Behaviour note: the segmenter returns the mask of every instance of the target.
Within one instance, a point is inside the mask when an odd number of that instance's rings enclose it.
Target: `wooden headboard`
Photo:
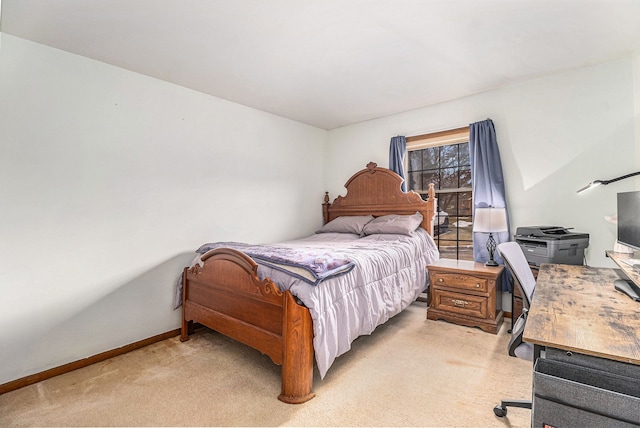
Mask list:
[[[413,191],[405,192],[401,191],[402,178],[394,172],[388,169],[377,167],[376,163],[370,162],[366,168],[354,174],[346,183],[347,195],[339,196],[330,204],[328,192],[326,192],[323,207],[323,215],[325,224],[339,216],[373,215],[374,217],[391,214],[411,215],[418,211],[423,214],[423,221],[421,225],[429,234],[433,235],[433,220],[435,213],[436,202],[434,185],[430,183],[428,193],[428,201],[423,201],[419,194]]]

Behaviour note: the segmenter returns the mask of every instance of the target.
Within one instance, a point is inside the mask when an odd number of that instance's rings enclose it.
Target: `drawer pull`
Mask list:
[[[440,282],[444,282],[444,279],[443,278],[439,278],[438,281]]]
[[[476,283],[475,287],[478,288],[480,288],[480,283]]]
[[[458,307],[464,307],[469,303],[463,300],[456,299],[452,299],[453,304]]]

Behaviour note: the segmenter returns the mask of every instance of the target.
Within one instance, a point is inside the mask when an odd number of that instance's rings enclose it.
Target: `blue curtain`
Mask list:
[[[469,147],[473,192],[474,208],[490,206],[507,210],[505,192],[504,179],[494,125],[491,119],[470,124]],[[474,259],[479,262],[486,262],[489,258],[486,246],[488,234],[484,233],[473,233]],[[510,226],[508,210],[506,211],[508,232],[493,233],[497,244],[510,241]],[[502,291],[511,291],[511,283],[503,276]],[[493,258],[499,263],[504,263],[496,251]]]
[[[404,157],[406,150],[406,136],[397,136],[391,138],[390,144],[389,159],[389,169],[397,173],[404,180],[402,183],[401,188],[403,192],[407,192],[406,181],[404,171]]]

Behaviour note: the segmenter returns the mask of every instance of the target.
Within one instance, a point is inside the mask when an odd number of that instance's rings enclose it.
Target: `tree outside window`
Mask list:
[[[437,214],[434,223],[434,239],[443,258],[473,260],[472,225],[472,186],[469,151],[468,141],[461,143],[442,145],[414,150],[408,149],[408,166],[407,173],[408,189],[418,192],[426,200],[429,183],[434,183],[438,200]]]

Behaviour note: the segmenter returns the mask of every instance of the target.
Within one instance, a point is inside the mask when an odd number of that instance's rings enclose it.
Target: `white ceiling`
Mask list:
[[[424,106],[512,84],[519,81],[625,57],[640,47],[640,0],[2,0],[1,31],[285,117],[325,129],[329,129]]]

